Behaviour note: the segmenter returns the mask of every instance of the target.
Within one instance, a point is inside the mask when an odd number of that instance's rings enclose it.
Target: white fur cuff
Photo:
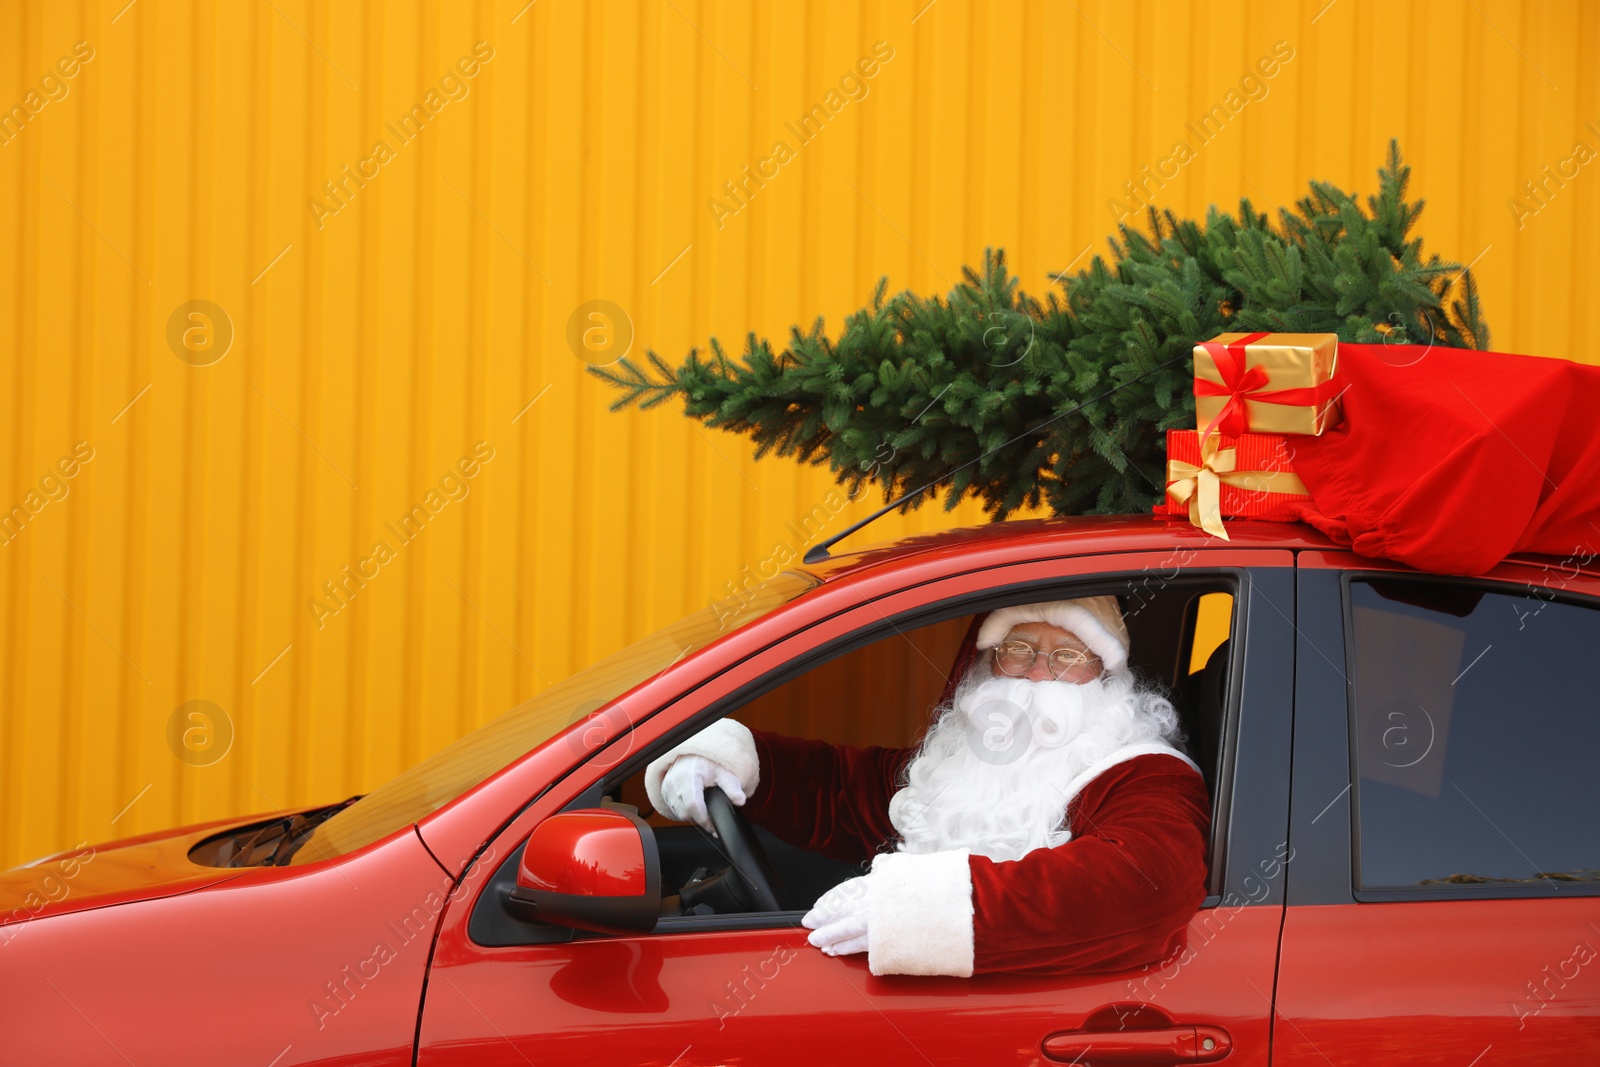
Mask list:
[[[887,853],[876,856],[868,880],[868,965],[873,975],[895,974],[971,976],[974,962],[974,910],[967,848],[922,854]]]
[[[751,731],[743,724],[725,717],[713,723],[650,763],[645,771],[645,786],[652,809],[662,811],[665,805],[660,789],[662,779],[674,760],[683,755],[696,755],[704,757],[732,772],[739,779],[747,797],[751,796],[759,783],[759,759]]]

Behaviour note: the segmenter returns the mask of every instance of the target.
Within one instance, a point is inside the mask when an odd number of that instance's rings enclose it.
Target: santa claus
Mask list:
[[[988,615],[978,630],[976,658],[915,749],[859,748],[785,737],[722,719],[651,763],[644,779],[650,802],[663,815],[711,829],[703,794],[716,784],[756,823],[796,846],[871,868],[826,892],[803,918],[812,945],[833,956],[865,952],[871,973],[966,976],[990,972],[1050,974],[1137,967],[1167,956],[1204,897],[1210,805],[1199,770],[1181,749],[1177,715],[1165,696],[1140,684],[1128,667],[1129,636],[1115,597],[1102,596],[1003,608]]]

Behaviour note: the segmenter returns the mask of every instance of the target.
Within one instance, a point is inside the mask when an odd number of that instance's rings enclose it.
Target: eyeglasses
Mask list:
[[[996,648],[995,663],[1002,672],[1013,677],[1023,676],[1031,670],[1038,656],[1045,655],[1053,678],[1058,680],[1066,673],[1078,667],[1098,661],[1093,654],[1075,649],[1063,648],[1045,653],[1022,641],[1007,641]]]

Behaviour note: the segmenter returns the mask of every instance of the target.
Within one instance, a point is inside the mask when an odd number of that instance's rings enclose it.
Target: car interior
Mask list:
[[[1233,576],[1219,574],[1163,579],[1148,578],[986,599],[979,604],[946,605],[938,617],[919,625],[891,624],[842,650],[822,650],[820,656],[729,705],[710,710],[759,729],[854,746],[914,747],[942,701],[972,661],[977,628],[988,611],[1006,604],[1110,593],[1118,594],[1131,638],[1130,665],[1145,681],[1162,685],[1180,715],[1187,751],[1201,769],[1213,803],[1212,866],[1216,868],[1222,811],[1216,787],[1223,780],[1231,636],[1236,626]],[[675,823],[651,810],[643,783],[644,766],[661,751],[639,753],[596,793],[588,792],[573,807],[622,805],[637,810],[653,830],[659,855],[663,901],[659,931],[794,923],[829,888],[864,871],[866,865],[845,864],[796,846],[749,822],[716,790],[708,790],[708,808],[721,833],[716,838],[692,824]],[[511,944],[570,939],[574,931],[539,926],[489,903],[510,891],[521,849],[502,862],[473,916],[470,935],[482,944]]]

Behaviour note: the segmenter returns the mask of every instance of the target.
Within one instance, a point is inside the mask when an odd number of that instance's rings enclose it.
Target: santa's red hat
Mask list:
[[[1045,622],[1072,633],[1100,658],[1108,671],[1118,670],[1127,664],[1130,639],[1117,599],[1112,595],[1010,606],[992,612],[983,621],[975,643],[980,650],[997,647],[1014,626],[1030,622]]]

